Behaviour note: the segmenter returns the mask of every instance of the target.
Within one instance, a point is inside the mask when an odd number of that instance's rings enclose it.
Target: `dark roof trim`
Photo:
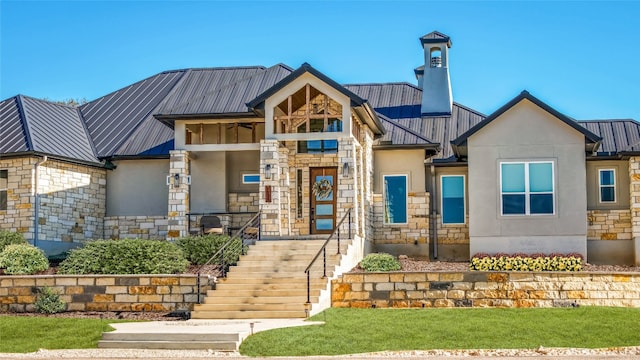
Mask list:
[[[106,164],[95,162],[91,162],[63,156],[47,153],[36,151],[29,151],[25,152],[20,152],[5,154],[0,155],[1,158],[16,158],[28,156],[33,156],[42,157],[46,156],[49,158],[69,163],[83,165],[91,167],[100,168],[107,168]]]
[[[432,143],[427,143],[423,144],[396,144],[398,145],[391,144],[387,144],[373,145],[373,150],[402,150],[419,149],[432,150],[434,154],[440,151],[440,144]]]
[[[159,114],[153,116],[159,120],[163,123],[173,128],[173,122],[176,120],[191,120],[218,119],[241,118],[262,118],[253,112],[246,112],[242,113],[227,113],[223,114],[219,113],[213,114],[191,114],[165,115]]]
[[[480,122],[463,134],[451,142],[451,144],[457,147],[463,145],[467,140],[471,136],[480,130],[524,99],[528,100],[584,135],[587,140],[593,143],[598,143],[603,139],[580,125],[579,123],[554,109],[548,105],[532,95],[524,89],[520,94],[506,104],[490,115],[484,120]]]
[[[437,31],[434,31],[421,37],[420,40],[422,45],[426,44],[443,43],[447,43],[447,47],[451,47],[451,40],[449,36]]]
[[[379,117],[391,125],[395,127],[399,128],[408,133],[419,138],[420,139],[430,144],[434,144],[439,146],[440,144],[435,142],[416,132],[407,127],[404,126],[396,122],[381,114],[378,114],[378,118]]]
[[[28,122],[26,109],[23,105],[22,99],[23,95],[17,95],[16,98],[20,115],[22,126],[26,136],[27,148],[32,151],[34,150],[34,146],[32,140],[29,128],[29,122]]]
[[[366,101],[322,73],[307,63],[303,63],[300,67],[254,99],[247,103],[247,105],[250,110],[254,110],[267,99],[279,91],[287,85],[305,73],[309,73],[326,83],[351,99],[351,102],[357,106],[363,105]]]
[[[108,161],[129,160],[145,160],[143,159],[151,160],[155,160],[170,159],[170,155],[117,155],[108,157],[101,158]]]

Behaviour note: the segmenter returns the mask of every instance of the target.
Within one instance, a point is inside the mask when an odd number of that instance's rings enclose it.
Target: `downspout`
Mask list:
[[[38,190],[38,170],[39,166],[45,163],[49,158],[45,155],[42,159],[37,161],[33,166],[34,178],[34,229],[33,246],[37,247],[38,240],[39,234],[39,218],[40,202],[40,198]]]
[[[431,174],[430,178],[431,182],[430,192],[431,224],[431,228],[433,247],[433,254],[434,260],[438,258],[437,228],[437,212],[435,204],[436,188],[436,184],[435,167],[431,162],[430,169]]]

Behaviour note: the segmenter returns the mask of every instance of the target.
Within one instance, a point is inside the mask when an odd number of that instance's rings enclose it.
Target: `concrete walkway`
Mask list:
[[[239,334],[242,340],[253,333],[272,329],[281,328],[322,324],[322,322],[314,322],[297,319],[258,319],[236,320],[201,320],[193,319],[186,321],[164,321],[142,322],[114,323],[110,324],[115,329],[114,334],[133,334],[148,333],[161,334],[165,333],[170,334],[178,333],[191,334],[206,334],[210,333],[225,334]]]

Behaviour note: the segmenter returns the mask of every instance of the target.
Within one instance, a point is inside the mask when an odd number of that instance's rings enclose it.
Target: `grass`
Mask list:
[[[42,349],[71,349],[96,348],[103,332],[113,330],[108,324],[115,321],[111,319],[86,319],[42,317],[0,316],[0,352],[20,353],[33,352]]]
[[[279,329],[257,333],[244,341],[240,348],[241,354],[251,356],[294,356],[351,354],[389,350],[466,349],[503,349],[549,347],[601,348],[640,345],[640,309],[629,308],[581,307],[580,308],[488,309],[330,309],[310,319],[317,321],[325,321],[325,325]]]

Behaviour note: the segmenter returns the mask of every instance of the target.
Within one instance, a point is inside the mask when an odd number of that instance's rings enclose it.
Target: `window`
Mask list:
[[[7,210],[7,199],[8,179],[8,170],[0,170],[0,210]]]
[[[442,224],[465,224],[465,200],[464,193],[465,191],[464,176],[460,175],[454,175],[450,176],[441,176],[441,206]]]
[[[407,224],[407,175],[386,175],[383,177],[384,189],[384,224]]]
[[[553,162],[509,162],[501,163],[501,189],[502,215],[531,215],[554,214],[554,185]]]
[[[338,149],[338,140],[309,140],[307,141],[298,141],[298,152],[301,153],[317,154],[322,153],[337,153]],[[320,119],[314,119],[310,120],[310,132],[342,132],[342,121],[339,119],[328,119],[328,125],[326,129],[324,127],[324,121]],[[306,133],[306,124],[303,124],[298,127],[298,133]]]
[[[245,184],[259,184],[260,182],[260,175],[258,174],[243,174],[242,177],[242,183]]]
[[[599,169],[599,180],[600,198],[600,202],[615,202],[615,169]]]

